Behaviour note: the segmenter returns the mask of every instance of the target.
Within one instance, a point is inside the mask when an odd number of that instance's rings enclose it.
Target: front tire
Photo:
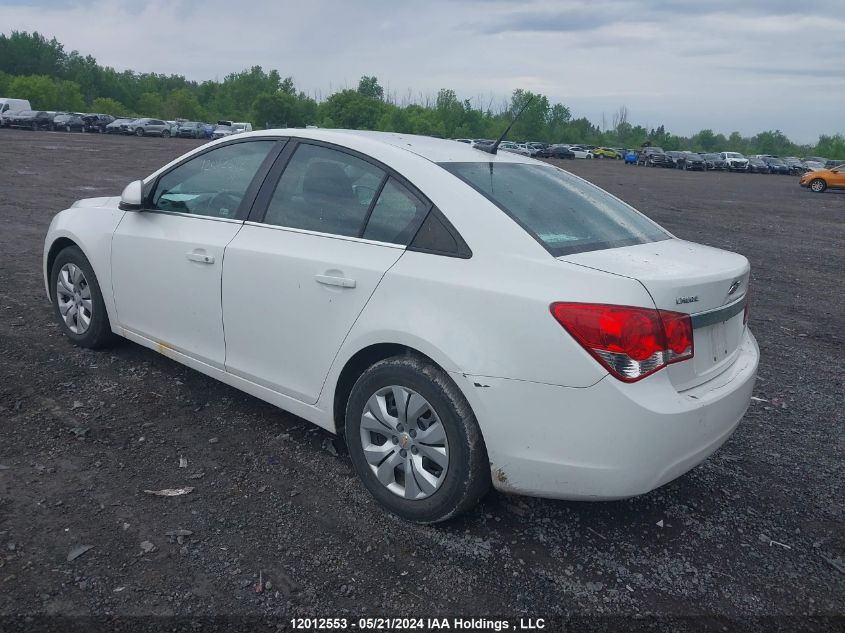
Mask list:
[[[143,137],[145,134],[145,133],[144,129],[139,127],[135,131],[135,135],[139,137]]]
[[[429,360],[414,356],[397,356],[378,362],[363,373],[353,386],[346,408],[346,441],[354,468],[371,495],[385,508],[405,520],[423,524],[444,521],[471,509],[490,488],[490,468],[485,446],[475,416],[463,395],[447,374]]]
[[[171,134],[170,133],[169,131],[165,130],[163,132],[162,130],[161,136],[164,138],[169,138]]]
[[[106,347],[114,341],[115,337],[111,331],[110,325],[99,284],[90,263],[80,249],[75,246],[69,246],[62,250],[57,256],[53,264],[50,277],[51,296],[56,317],[65,336],[78,346],[89,348],[99,348]]]
[[[827,187],[826,182],[820,178],[816,178],[809,183],[809,189],[815,193],[820,193],[824,192]]]

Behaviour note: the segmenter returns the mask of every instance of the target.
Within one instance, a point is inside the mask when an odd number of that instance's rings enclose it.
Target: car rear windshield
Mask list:
[[[461,162],[440,163],[440,165],[478,191],[499,207],[536,239],[554,256],[633,245],[669,239],[670,235],[629,206],[597,187],[560,169],[551,166],[515,163]]]

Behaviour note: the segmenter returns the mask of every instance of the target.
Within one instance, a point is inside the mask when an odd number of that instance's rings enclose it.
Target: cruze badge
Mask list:
[[[739,289],[741,285],[741,281],[737,280],[738,281],[733,282],[728,291],[729,296],[733,294]]]
[[[676,298],[676,305],[698,302],[700,298],[697,296],[690,296],[686,297],[680,297]]]

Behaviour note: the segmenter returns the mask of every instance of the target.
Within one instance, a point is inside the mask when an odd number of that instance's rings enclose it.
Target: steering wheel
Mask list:
[[[222,191],[213,195],[208,201],[206,205],[206,211],[211,215],[218,217],[233,217],[241,203],[241,197],[228,191]],[[222,212],[224,209],[228,212],[224,215]]]

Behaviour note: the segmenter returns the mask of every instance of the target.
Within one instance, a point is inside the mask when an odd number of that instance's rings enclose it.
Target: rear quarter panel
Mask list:
[[[576,387],[591,386],[607,374],[565,331],[551,315],[549,305],[555,301],[611,302],[632,305],[653,305],[644,288],[637,281],[559,262],[550,257],[548,262],[525,260],[505,256],[485,257],[479,254],[467,260],[407,251],[385,276],[350,332],[340,351],[332,373],[337,374],[349,357],[368,345],[387,342],[408,345],[431,357],[447,371]]]

